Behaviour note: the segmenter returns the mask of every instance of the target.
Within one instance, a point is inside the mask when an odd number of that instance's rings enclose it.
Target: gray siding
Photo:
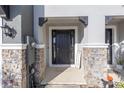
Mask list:
[[[117,35],[116,33],[117,37],[117,43],[119,43],[124,40],[124,21],[120,21],[122,22],[117,23],[116,27],[117,25]]]
[[[33,36],[33,6],[29,6],[25,5],[26,6],[22,6],[22,42],[25,43],[25,38],[28,34],[28,36]]]
[[[119,37],[119,42],[123,41],[124,39],[124,21],[122,21],[119,25],[118,29],[119,27],[118,39]]]
[[[32,18],[33,20],[32,16],[33,18],[32,12],[33,14],[32,7],[33,6],[30,6],[26,5],[28,6],[16,5],[17,6],[13,5],[14,6],[10,6],[10,19],[8,20],[3,19],[3,24],[7,23],[8,26],[12,28],[14,28],[14,29],[17,33],[15,37],[16,38],[12,38],[10,37],[5,35],[3,30],[3,43],[13,43],[11,44],[16,43],[25,43],[25,38],[27,35],[32,36],[32,31],[33,33],[32,29],[33,25]]]
[[[3,19],[3,26],[6,22],[8,26],[12,28],[14,28],[17,33],[15,37],[16,38],[11,39],[13,38],[6,36],[4,33],[4,29],[3,32],[3,36],[2,40],[3,38],[3,43],[21,43],[21,16],[22,18],[21,11],[21,6],[11,6],[10,9],[10,19],[8,20]]]

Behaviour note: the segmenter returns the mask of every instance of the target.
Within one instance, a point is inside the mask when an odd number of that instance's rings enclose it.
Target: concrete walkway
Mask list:
[[[66,85],[55,85],[51,84],[53,85],[47,85],[43,87],[46,88],[80,88],[80,85],[70,85],[72,84]]]
[[[65,85],[67,84],[63,85],[65,84],[56,85],[52,84],[50,85],[46,85],[39,87],[42,88],[99,88],[101,87],[90,85],[76,85],[74,84],[75,85],[71,84]]]
[[[60,67],[50,67],[46,69],[46,73],[45,78],[41,83],[41,85],[48,85],[45,87],[80,87],[80,85],[85,84],[85,82],[83,78],[83,73],[82,73],[83,71],[82,70],[77,68],[73,68],[69,67],[70,68]]]

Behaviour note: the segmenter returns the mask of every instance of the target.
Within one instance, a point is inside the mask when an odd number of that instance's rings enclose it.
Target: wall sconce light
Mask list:
[[[4,32],[3,33],[7,36],[11,37],[12,39],[15,38],[15,37],[17,33],[15,29],[13,27],[11,28],[6,24],[3,26],[0,27],[2,28]]]
[[[47,17],[46,19],[43,17],[39,17],[39,26],[44,26],[42,25],[48,21]]]

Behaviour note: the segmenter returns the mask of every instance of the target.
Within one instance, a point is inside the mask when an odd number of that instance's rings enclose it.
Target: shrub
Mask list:
[[[124,60],[119,59],[118,61],[117,59],[117,64],[122,65],[124,64]]]
[[[116,82],[115,87],[118,88],[124,88],[124,82]]]

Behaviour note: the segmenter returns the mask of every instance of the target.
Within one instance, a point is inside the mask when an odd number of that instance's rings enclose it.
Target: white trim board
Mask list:
[[[45,44],[34,44],[34,47],[38,49],[39,48],[45,48]],[[33,45],[32,44],[32,46],[33,46]]]
[[[49,29],[49,66],[52,67],[76,67],[77,65],[76,60],[77,48],[76,44],[78,41],[78,27],[76,26],[50,26]],[[74,29],[75,31],[75,51],[74,49],[75,53],[75,57],[74,60],[75,58],[74,63],[73,65],[69,64],[71,65],[53,65],[52,62],[52,40],[51,42],[52,38],[52,30],[54,29]]]
[[[104,44],[94,43],[90,43],[86,44],[77,44],[78,47],[87,48],[108,48],[108,44]]]
[[[27,44],[2,44],[0,45],[1,49],[26,49],[27,48]]]

